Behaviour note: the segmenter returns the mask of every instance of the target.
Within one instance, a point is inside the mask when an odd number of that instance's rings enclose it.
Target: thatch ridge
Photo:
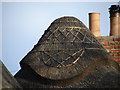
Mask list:
[[[48,79],[58,81],[59,83],[59,80],[65,82],[63,81],[67,80],[73,82],[78,75],[78,82],[74,82],[73,84],[77,83],[81,80],[86,80],[85,78],[89,77],[90,73],[94,72],[95,69],[105,67],[105,68],[102,69],[105,70],[105,73],[103,73],[104,75],[102,75],[101,71],[95,71],[98,73],[100,72],[102,78],[106,73],[106,68],[108,66],[107,70],[111,72],[113,71],[117,73],[118,68],[119,69],[120,69],[119,64],[114,61],[112,56],[110,56],[108,52],[103,47],[96,39],[95,37],[89,30],[81,21],[76,18],[72,17],[64,17],[57,19],[51,23],[51,24],[48,28],[35,46],[23,59],[20,63],[21,67],[22,67],[21,71],[22,71],[27,67],[32,70],[38,75],[41,77]],[[53,86],[57,84],[51,82]],[[19,76],[17,73],[16,78],[20,77]],[[114,68],[116,68],[116,71],[114,71]],[[95,78],[95,75],[92,76]],[[83,86],[79,86],[77,87],[81,87]],[[116,74],[116,75],[117,76],[119,74]],[[73,78],[72,80],[70,79]],[[66,87],[68,86],[63,86]]]

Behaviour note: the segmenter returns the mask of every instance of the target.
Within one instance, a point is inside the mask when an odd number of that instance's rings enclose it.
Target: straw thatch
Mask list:
[[[12,90],[18,90],[19,87],[21,90],[22,90],[21,86],[20,85],[12,75],[7,69],[4,64],[3,64],[1,60],[0,61],[0,75],[1,73],[0,78],[0,90],[2,87],[2,90],[7,90],[12,88]],[[1,81],[1,79],[2,79],[2,80]]]
[[[61,17],[63,18],[56,19],[45,32],[44,34],[35,46],[23,59],[20,63],[21,67],[21,69],[15,76],[15,77],[23,87],[43,87],[54,88],[58,87],[60,88],[71,87],[75,88],[76,86],[77,88],[84,87],[119,87],[120,83],[117,81],[120,80],[119,66],[107,52],[103,47],[90,32],[83,23],[76,18],[72,17]]]

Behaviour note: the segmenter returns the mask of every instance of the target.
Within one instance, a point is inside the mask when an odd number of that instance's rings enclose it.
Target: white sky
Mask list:
[[[1,2],[119,2],[119,0],[83,0],[85,1],[81,0],[1,0]]]

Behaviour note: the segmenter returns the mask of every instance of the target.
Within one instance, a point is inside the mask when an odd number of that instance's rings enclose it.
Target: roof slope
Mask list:
[[[2,86],[2,89],[10,88],[14,88],[14,90],[17,90],[17,88],[21,88],[21,90],[22,90],[21,86],[19,84],[9,71],[7,69],[4,65],[0,59],[0,69],[2,69],[0,72],[0,73],[2,76],[2,81],[0,82],[0,86]],[[1,71],[2,71],[2,72],[1,73]]]

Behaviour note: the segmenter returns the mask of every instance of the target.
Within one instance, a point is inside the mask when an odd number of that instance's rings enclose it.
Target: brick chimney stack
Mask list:
[[[93,35],[98,36],[100,36],[100,13],[89,13],[89,28]]]
[[[110,36],[116,36],[120,35],[120,6],[118,5],[111,5],[110,9],[109,7],[110,19]]]

